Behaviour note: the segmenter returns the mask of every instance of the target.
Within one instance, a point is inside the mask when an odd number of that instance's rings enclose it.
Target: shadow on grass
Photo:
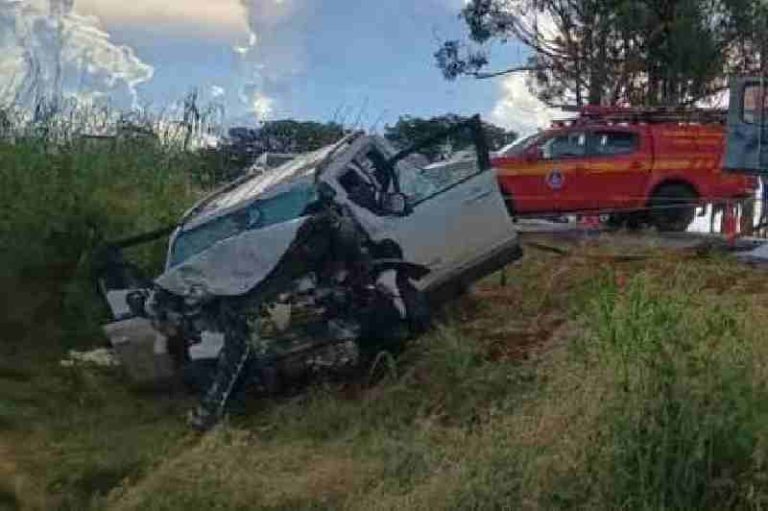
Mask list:
[[[15,511],[21,509],[19,502],[14,492],[8,489],[0,488],[0,511]]]
[[[27,371],[17,368],[5,366],[0,365],[0,380],[8,380],[16,382],[27,382],[31,380],[31,374]]]

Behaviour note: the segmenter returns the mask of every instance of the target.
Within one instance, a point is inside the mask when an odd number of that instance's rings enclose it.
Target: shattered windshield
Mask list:
[[[470,177],[478,172],[475,151],[466,151],[455,153],[454,157],[448,160],[429,164],[422,167],[416,166],[405,160],[398,162],[396,168],[401,191],[407,196],[411,204],[416,204],[449,188],[459,182]]]
[[[396,168],[398,175],[399,185],[401,190],[408,198],[411,203],[415,203],[438,192],[440,188],[439,180],[422,168],[407,164],[404,160],[397,164]]]
[[[207,249],[216,243],[239,234],[247,230],[261,229],[268,226],[298,218],[306,214],[308,207],[314,203],[317,197],[316,188],[312,182],[304,181],[293,186],[284,192],[263,200],[257,200],[244,207],[213,219],[199,226],[181,232],[174,241],[170,257],[170,266],[174,266]]]
[[[481,141],[482,133],[479,124],[476,131],[471,124],[464,122],[407,150],[408,154],[397,162],[396,167],[400,189],[407,197],[411,205],[415,205],[436,195],[481,172],[480,158],[484,153],[487,157],[487,150]]]

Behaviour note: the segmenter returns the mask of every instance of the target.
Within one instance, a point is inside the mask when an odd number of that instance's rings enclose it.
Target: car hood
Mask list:
[[[306,216],[260,229],[247,231],[236,236],[222,240],[204,251],[169,269],[155,280],[156,284],[167,291],[180,296],[210,295],[227,296],[242,295],[263,281],[278,264],[296,237],[298,230],[310,217]]]

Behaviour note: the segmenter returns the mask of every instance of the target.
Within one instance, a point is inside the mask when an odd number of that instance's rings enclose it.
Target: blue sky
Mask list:
[[[445,81],[434,64],[433,53],[439,46],[438,39],[463,35],[464,29],[457,15],[461,6],[446,0],[394,0],[383,2],[357,2],[349,0],[331,0],[313,6],[310,13],[300,15],[304,19],[284,21],[282,29],[291,33],[283,37],[285,44],[297,47],[290,57],[297,61],[288,76],[263,86],[263,93],[273,101],[270,116],[321,119],[338,118],[368,126],[391,122],[404,113],[423,116],[451,112],[466,114],[491,112],[501,92],[498,81],[461,80],[454,82]],[[243,73],[238,54],[231,48],[238,43],[236,33],[230,38],[195,37],[189,30],[180,34],[133,26],[122,26],[117,22],[108,27],[114,41],[130,45],[143,61],[155,68],[154,78],[139,88],[143,97],[161,104],[178,97],[191,87],[198,86],[205,90],[214,85],[229,91],[227,105],[230,114],[238,117],[248,108],[235,96]],[[521,48],[512,45],[495,49],[494,55],[500,64],[522,59],[524,54]],[[289,65],[272,60],[288,57],[268,48],[258,60],[267,70],[272,66],[282,69]],[[244,44],[248,36],[244,32],[240,38]],[[253,51],[259,52],[258,41]]]
[[[464,0],[91,0],[75,0],[70,39],[72,62],[82,74],[83,61],[96,60],[98,82],[115,89],[110,73],[127,83],[140,102],[160,107],[171,103],[196,86],[205,98],[223,102],[231,122],[246,123],[268,118],[333,119],[378,128],[404,114],[429,116],[447,113],[480,114],[498,124],[524,131],[546,119],[543,109],[528,93],[522,76],[490,80],[461,79],[451,83],[443,79],[432,57],[441,40],[462,37],[466,31],[458,15]],[[524,61],[527,52],[518,44],[511,43],[493,48],[492,63],[496,68]],[[43,17],[58,0],[24,0]],[[88,39],[96,27],[102,32],[93,44],[102,48],[112,45],[93,58]],[[0,73],[12,67],[10,59],[0,56]],[[0,21],[9,4],[10,0],[0,0]],[[17,9],[16,18],[30,16]],[[30,38],[18,36],[19,45]]]

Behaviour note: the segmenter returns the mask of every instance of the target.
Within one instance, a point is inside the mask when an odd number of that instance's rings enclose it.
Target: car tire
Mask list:
[[[660,187],[655,191],[649,202],[651,223],[661,232],[684,232],[694,219],[696,204],[697,194],[690,186],[683,184],[668,184]]]

